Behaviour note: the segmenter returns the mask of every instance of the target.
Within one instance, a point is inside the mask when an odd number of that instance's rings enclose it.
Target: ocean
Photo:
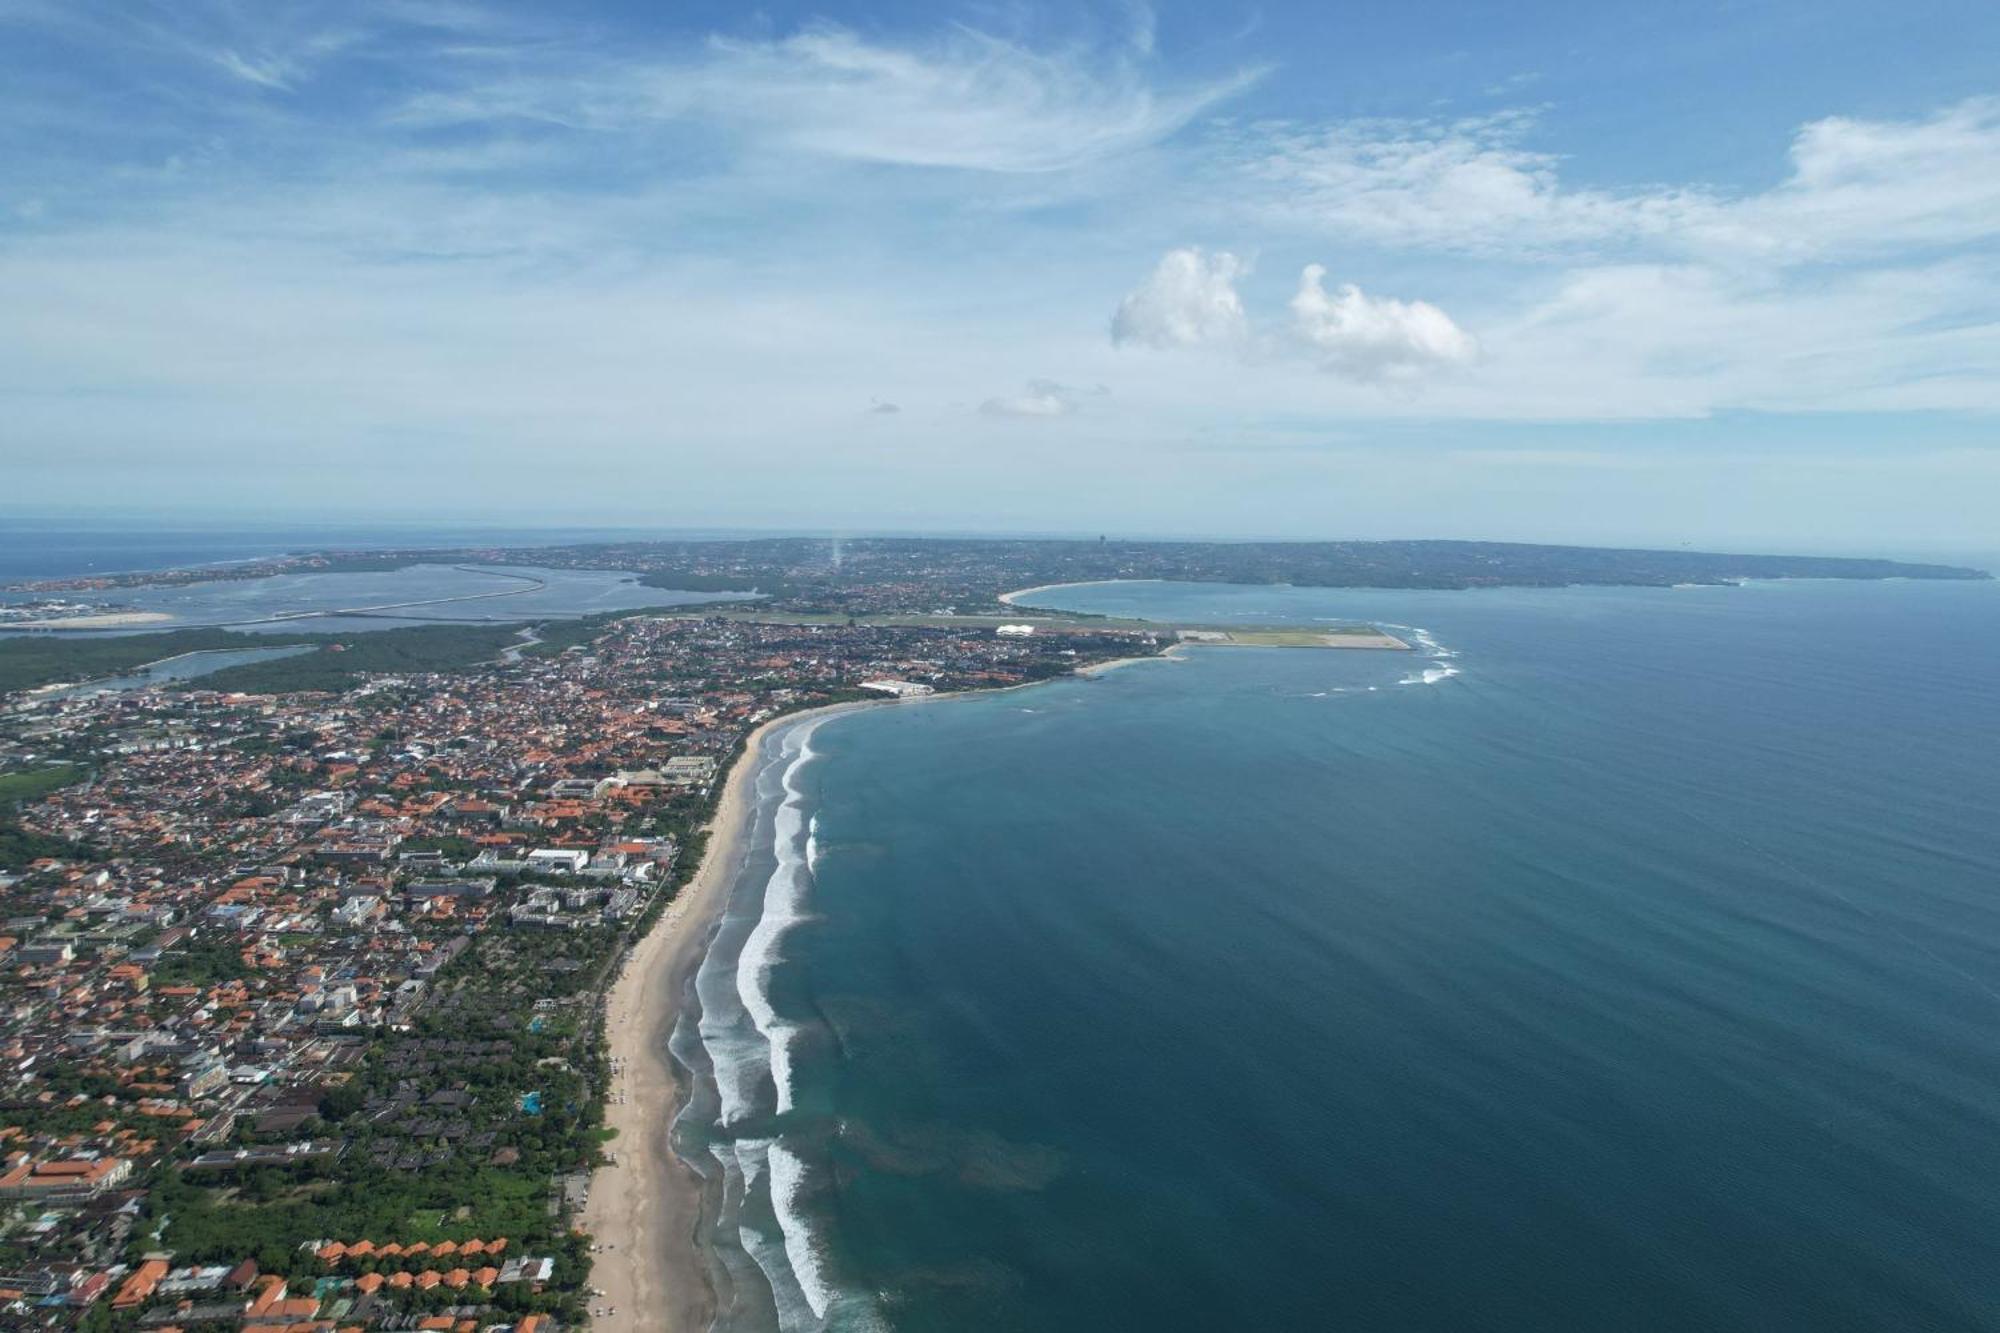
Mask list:
[[[675,1128],[678,1148],[729,1184],[714,1242],[728,1328],[1861,1330],[2000,1327],[2000,784],[2000,584],[1797,582],[1726,588],[1400,592],[1118,584],[1063,588],[1037,599],[1065,609],[1203,621],[1396,624],[1422,648],[1411,654],[1218,647],[1019,691],[866,710],[793,728],[759,769],[760,830],[674,1049],[709,1078]]]

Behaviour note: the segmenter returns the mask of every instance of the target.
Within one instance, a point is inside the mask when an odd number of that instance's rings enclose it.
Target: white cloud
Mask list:
[[[1805,125],[1790,147],[1791,175],[1778,189],[1743,200],[1731,210],[1733,222],[1773,247],[1805,258],[1834,254],[1873,254],[1915,246],[1957,245],[2000,236],[2000,98],[1972,99],[1918,121],[1867,121],[1834,116]]]
[[[900,46],[871,40],[841,26],[821,24],[773,41],[712,38],[700,60],[603,59],[581,73],[573,66],[423,93],[398,113],[406,123],[433,124],[528,120],[592,131],[638,130],[680,121],[712,123],[763,145],[846,160],[1011,173],[1038,173],[1070,169],[1153,144],[1259,77],[1251,70],[1201,82],[1164,83],[1150,76],[1144,27],[1110,49],[1042,49],[960,26],[927,43]]]
[[[1565,185],[1560,157],[1526,146],[1538,118],[1521,111],[1455,121],[1356,121],[1321,127],[1261,126],[1231,132],[1218,142],[1219,193],[1267,221],[1396,248],[1570,259],[1587,250],[1652,250],[1720,260],[1742,257],[1789,262],[1873,255],[1920,246],[1963,244],[2000,236],[2000,99],[1980,97],[1918,120],[1874,121],[1835,117],[1806,124],[1789,145],[1789,175],[1769,190],[1733,194],[1696,183],[1615,190]]]
[[[1411,381],[1433,371],[1469,364],[1477,356],[1477,343],[1444,312],[1428,302],[1369,296],[1350,283],[1329,296],[1323,286],[1325,267],[1315,264],[1305,267],[1284,328],[1252,339],[1252,327],[1235,284],[1248,267],[1227,251],[1208,255],[1196,248],[1169,250],[1146,281],[1122,300],[1111,321],[1113,345],[1172,349],[1219,343],[1262,358],[1306,355],[1326,372],[1363,382]]]
[[[1100,396],[1109,392],[1101,386],[1086,390],[1045,379],[1029,381],[1022,393],[989,398],[980,404],[979,411],[982,415],[1013,418],[1044,419],[1074,415],[1079,410],[1081,397]]]
[[[1154,88],[1128,50],[1101,59],[1071,51],[1043,52],[976,31],[956,30],[934,46],[906,49],[874,44],[844,29],[822,26],[774,43],[716,43],[714,61],[701,87],[702,111],[795,147],[836,157],[913,165],[1030,173],[1066,169],[1157,141],[1174,132],[1202,110],[1246,85],[1249,75],[1183,88]]]
[[[1326,269],[1314,263],[1303,270],[1298,290],[1290,302],[1290,332],[1327,372],[1365,381],[1410,380],[1430,372],[1469,364],[1477,354],[1477,344],[1445,312],[1430,303],[1368,296],[1351,283],[1329,296],[1322,284]]]
[[[1450,122],[1356,121],[1325,127],[1267,126],[1236,134],[1222,147],[1226,176],[1246,208],[1264,218],[1341,237],[1412,249],[1542,252],[1671,232],[1713,204],[1697,191],[1669,190],[1623,194],[1562,188],[1556,157],[1522,146],[1534,117],[1516,112]]]
[[[224,49],[211,54],[216,64],[227,72],[247,82],[266,88],[289,92],[291,73],[285,62],[269,58],[247,58],[234,50]]]
[[[1208,255],[1191,246],[1166,253],[1147,280],[1122,300],[1112,318],[1111,333],[1114,344],[1167,348],[1241,339],[1247,330],[1245,312],[1235,284],[1248,267],[1227,251]]]

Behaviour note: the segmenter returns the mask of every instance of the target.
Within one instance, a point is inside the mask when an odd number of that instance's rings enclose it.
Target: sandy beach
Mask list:
[[[754,784],[760,752],[769,732],[804,718],[872,706],[851,703],[784,715],[756,727],[727,775],[702,861],[694,877],[631,952],[606,1001],[606,1041],[614,1069],[605,1123],[618,1132],[607,1149],[618,1161],[595,1172],[583,1222],[598,1247],[590,1285],[605,1292],[590,1299],[590,1308],[617,1311],[591,1320],[593,1329],[654,1333],[706,1329],[714,1303],[695,1238],[702,1205],[702,1180],[675,1155],[669,1143],[672,1120],[686,1096],[666,1048],[690,977],[699,964],[743,858],[755,811]]]
[[[4,626],[10,629],[37,630],[92,630],[128,628],[172,621],[174,617],[166,612],[132,611],[10,622]]]
[[[1036,594],[1065,588],[1093,586],[1132,582],[1154,582],[1158,580],[1105,579],[1057,583],[1022,588],[999,594],[997,600],[1009,606],[1017,605],[1020,599],[1031,597]],[[1025,608],[1030,610],[1043,608]]]
[[[1076,669],[1074,674],[1079,677],[1094,677],[1139,663],[1162,661],[1181,661],[1183,645],[1176,645],[1154,655],[1116,658],[1083,666]]]

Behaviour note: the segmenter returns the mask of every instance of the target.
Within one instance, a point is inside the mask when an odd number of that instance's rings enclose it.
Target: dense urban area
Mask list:
[[[619,1149],[601,1127],[610,1072],[600,1037],[602,997],[622,955],[693,871],[720,780],[752,727],[783,712],[831,702],[1012,685],[1159,648],[1158,635],[1109,625],[894,624],[644,612],[530,626],[428,626],[322,638],[310,654],[181,683],[91,692],[61,685],[177,647],[178,634],[0,638],[0,896],[0,1327],[260,1332],[359,1329],[549,1332],[588,1322],[592,1241],[578,1226],[594,1166]],[[898,612],[935,599],[935,582],[876,600]]]

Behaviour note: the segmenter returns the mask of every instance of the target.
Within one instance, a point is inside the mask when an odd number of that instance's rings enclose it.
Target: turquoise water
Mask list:
[[[1047,594],[1047,604],[1108,613],[1283,622],[1360,618],[1423,627],[1423,654],[1216,648],[1030,690],[841,716],[789,739],[759,778],[767,795],[790,784],[703,977],[704,1049],[733,1106],[697,1098],[693,1144],[734,1165],[725,1240],[729,1326],[1033,1329],[1950,1329],[2000,1326],[2000,820],[1999,586],[1799,583],[1727,589],[1398,593],[1106,585]]]

